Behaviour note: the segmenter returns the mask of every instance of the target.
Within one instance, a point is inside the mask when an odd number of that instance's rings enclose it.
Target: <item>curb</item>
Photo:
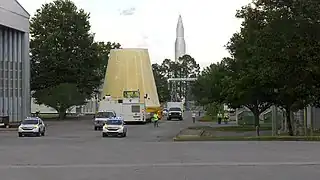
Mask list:
[[[0,134],[2,132],[11,132],[19,130],[16,128],[1,128],[0,130]]]

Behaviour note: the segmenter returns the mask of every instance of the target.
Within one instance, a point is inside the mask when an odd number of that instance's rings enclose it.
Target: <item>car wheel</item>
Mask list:
[[[22,133],[18,133],[18,136],[21,137],[24,135]]]
[[[121,133],[123,134],[120,136],[125,137],[126,137],[126,132],[123,132],[125,133]]]
[[[96,131],[99,129],[95,126],[94,129]]]
[[[41,134],[41,136],[45,136],[45,132],[44,130]]]
[[[102,133],[102,137],[107,137],[108,136],[107,133]]]
[[[171,120],[171,118],[167,118],[167,120]]]

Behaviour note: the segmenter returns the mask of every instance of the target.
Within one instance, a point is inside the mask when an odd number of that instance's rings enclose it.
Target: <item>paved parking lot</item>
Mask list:
[[[128,137],[124,138],[102,138],[100,131],[94,131],[90,119],[77,122],[53,122],[49,123],[47,135],[43,137],[28,137],[18,138],[16,132],[0,132],[0,179],[7,180],[123,180],[161,180],[167,179],[184,180],[192,180],[199,179],[204,180],[221,179],[254,180],[285,179],[296,180],[304,178],[305,180],[316,179],[320,176],[320,143],[296,142],[172,142],[171,138],[181,129],[192,123],[188,118],[182,122],[177,121],[161,123],[159,128],[153,128],[152,124],[142,125],[129,125]]]

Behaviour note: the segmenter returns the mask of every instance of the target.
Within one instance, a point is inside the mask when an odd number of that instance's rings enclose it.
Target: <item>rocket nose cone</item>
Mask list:
[[[179,24],[179,22],[182,23],[182,17],[183,16],[179,15],[178,22]]]
[[[177,26],[178,27],[183,27],[183,23],[181,15],[179,15]]]
[[[177,24],[176,33],[177,37],[183,37],[184,35],[184,28],[181,15],[179,15],[178,23]]]

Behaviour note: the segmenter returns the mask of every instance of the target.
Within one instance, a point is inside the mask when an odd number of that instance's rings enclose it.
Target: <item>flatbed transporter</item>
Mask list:
[[[145,102],[141,102],[140,99],[140,92],[138,91],[123,91],[123,98],[113,98],[110,96],[104,96],[104,98],[100,100],[99,105],[98,111],[103,111],[112,110],[116,112],[117,116],[122,116],[126,122],[139,122],[143,123],[150,122],[152,117],[153,113],[158,113],[161,119],[162,109],[159,107],[148,107]]]

